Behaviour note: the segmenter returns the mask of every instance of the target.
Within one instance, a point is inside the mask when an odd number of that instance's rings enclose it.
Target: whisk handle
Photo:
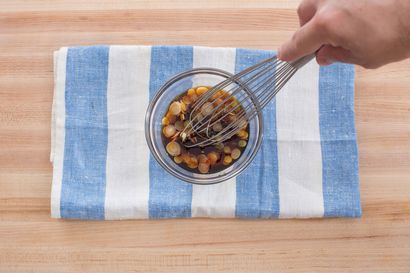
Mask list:
[[[290,62],[291,65],[297,69],[299,69],[306,64],[312,60],[315,56],[315,54],[310,54],[294,61]]]

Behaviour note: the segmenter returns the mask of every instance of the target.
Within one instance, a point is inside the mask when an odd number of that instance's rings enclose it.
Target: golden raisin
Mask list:
[[[176,156],[180,155],[181,151],[181,147],[180,146],[177,142],[173,141],[171,142],[169,142],[166,147],[167,152],[172,156]]]
[[[227,165],[231,164],[232,160],[232,157],[230,156],[225,156],[223,160],[223,164],[226,165]]]

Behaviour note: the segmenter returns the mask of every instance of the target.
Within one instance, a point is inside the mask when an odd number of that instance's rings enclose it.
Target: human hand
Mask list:
[[[278,50],[278,58],[285,61],[291,61],[315,52],[317,61],[321,65],[327,65],[337,61],[357,64],[367,68],[376,68],[382,65],[410,57],[410,10],[410,1],[406,0],[303,0],[298,9],[298,14],[301,27],[296,31],[291,39],[283,44]]]

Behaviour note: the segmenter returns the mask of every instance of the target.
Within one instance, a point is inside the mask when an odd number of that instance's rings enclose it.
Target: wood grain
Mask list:
[[[405,61],[374,70],[357,69],[356,90],[356,119],[359,143],[361,191],[363,206],[362,219],[288,220],[273,221],[259,220],[251,221],[196,219],[149,221],[98,222],[64,221],[50,219],[50,192],[52,169],[49,162],[50,142],[50,117],[53,85],[52,74],[52,51],[66,45],[111,44],[185,44],[273,49],[292,34],[297,25],[295,10],[299,1],[276,0],[272,1],[226,0],[196,1],[181,0],[173,1],[160,0],[116,1],[30,1],[0,1],[0,272],[245,272],[410,272],[410,61]]]

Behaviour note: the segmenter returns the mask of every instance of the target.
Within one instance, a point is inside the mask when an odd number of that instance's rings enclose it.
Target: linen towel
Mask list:
[[[255,159],[243,173],[229,181],[213,185],[192,185],[178,180],[161,168],[150,154],[144,135],[144,122],[145,112],[150,100],[163,83],[176,74],[195,67],[212,67],[235,73],[274,54],[270,51],[228,48],[215,48],[184,46],[89,46],[62,48],[54,53],[55,90],[53,103],[51,160],[53,164],[53,175],[51,199],[51,213],[53,218],[102,219],[144,219],[200,217],[277,218],[343,217],[359,217],[361,213],[359,190],[357,145],[354,118],[354,67],[346,64],[336,64],[322,68],[313,60],[299,71],[264,110],[264,136],[262,145]]]

